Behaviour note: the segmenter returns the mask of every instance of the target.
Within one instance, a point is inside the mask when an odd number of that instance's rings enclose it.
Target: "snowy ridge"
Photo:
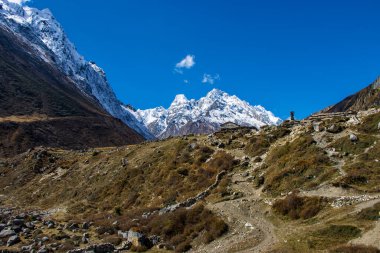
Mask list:
[[[240,99],[236,96],[232,96],[218,89],[213,89],[204,97],[198,100],[188,99],[183,94],[177,95],[168,109],[160,107],[144,110],[138,110],[134,113],[135,117],[139,120],[158,138],[163,138],[171,136],[195,133],[207,133],[215,131],[219,129],[221,124],[228,122],[233,122],[242,126],[254,126],[259,128],[265,125],[277,125],[282,122],[280,118],[274,116],[272,112],[268,111],[263,106],[252,106],[247,102]]]
[[[139,122],[130,111],[125,109],[117,98],[106,78],[104,71],[93,62],[86,61],[77,51],[74,45],[70,42],[61,26],[48,9],[40,10],[12,3],[5,0],[0,0],[0,25],[11,31],[33,47],[43,60],[51,64],[55,64],[64,73],[71,78],[80,90],[86,95],[96,99],[103,108],[114,117],[118,118],[143,136],[149,140],[155,137]]]

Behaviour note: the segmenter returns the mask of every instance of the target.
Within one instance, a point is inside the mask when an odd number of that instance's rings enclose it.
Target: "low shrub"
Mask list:
[[[347,225],[330,225],[323,228],[310,233],[305,235],[305,239],[307,240],[308,246],[310,249],[317,250],[324,250],[331,249],[340,245],[345,244],[351,240],[360,236],[361,234],[361,230],[355,226]]]
[[[323,208],[326,202],[323,198],[317,197],[301,197],[295,194],[292,194],[281,200],[277,200],[274,204],[272,208],[278,213],[284,216],[288,216],[292,219],[308,219],[313,217],[319,213]]]
[[[364,220],[368,220],[375,221],[380,220],[380,203],[378,203],[373,206],[362,210],[358,213],[358,218]]]
[[[105,237],[101,240],[105,243],[109,243],[114,245],[118,245],[121,244],[122,240],[121,238],[116,235],[110,235]]]
[[[199,235],[203,236],[203,241],[207,243],[212,241],[224,234],[228,229],[228,227],[223,220],[216,216],[209,210],[205,209],[203,205],[197,205],[190,209],[182,208],[170,213],[161,215],[157,215],[148,220],[139,221],[144,223],[142,226],[142,232],[149,235],[159,235],[164,242],[168,242],[176,247],[176,251],[181,252],[185,249],[189,250],[191,247],[190,242]]]
[[[304,135],[284,145],[278,146],[271,150],[266,159],[268,162],[265,169],[266,171],[265,177],[264,190],[273,195],[278,195],[284,192],[288,192],[299,188],[310,189],[331,178],[338,171],[330,168],[332,164],[328,156],[324,153],[322,149],[315,145],[314,139],[309,135]]]
[[[380,250],[376,248],[371,246],[359,245],[345,245],[336,248],[332,250],[329,251],[332,253],[380,253]]]

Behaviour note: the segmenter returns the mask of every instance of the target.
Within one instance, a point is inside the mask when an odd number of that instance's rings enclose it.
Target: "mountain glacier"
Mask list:
[[[187,99],[184,94],[177,95],[168,109],[161,107],[150,109],[133,111],[126,108],[158,138],[164,138],[172,136],[184,135],[194,133],[210,133],[220,129],[220,125],[227,122],[233,122],[242,126],[253,126],[259,128],[265,125],[277,125],[281,123],[281,119],[274,116],[272,112],[268,111],[263,106],[252,106],[247,102],[240,99],[234,95],[230,95],[218,89],[214,89],[198,100],[192,99]]]
[[[123,105],[117,98],[108,82],[104,71],[93,62],[86,61],[77,51],[74,45],[70,42],[61,26],[48,9],[40,10],[21,5],[4,0],[0,0],[0,25],[13,33],[20,38],[26,43],[30,44],[38,53],[43,60],[58,67],[63,73],[69,77],[84,94],[93,99],[111,115],[119,119],[139,133],[147,139],[155,138],[142,123],[138,121],[130,111],[125,109]]]

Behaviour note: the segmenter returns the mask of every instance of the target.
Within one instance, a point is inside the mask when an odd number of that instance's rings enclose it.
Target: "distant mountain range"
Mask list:
[[[281,118],[275,117],[272,113],[261,106],[252,106],[247,102],[240,99],[236,96],[232,96],[218,89],[214,89],[198,100],[188,99],[182,94],[176,96],[174,100],[168,109],[161,107],[151,109],[134,111],[128,108],[127,109],[157,137],[160,138],[197,133],[202,134],[215,132],[220,129],[220,125],[227,122],[233,122],[242,126],[253,126],[259,128],[265,125],[277,125],[281,122]]]

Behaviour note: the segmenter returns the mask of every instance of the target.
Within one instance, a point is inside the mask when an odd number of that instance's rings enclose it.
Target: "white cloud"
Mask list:
[[[220,75],[218,74],[213,75],[207,74],[205,73],[203,76],[202,83],[206,83],[213,84],[218,80],[220,80]]]
[[[31,1],[29,0],[7,0],[10,2],[15,3],[21,5],[25,3]]]
[[[183,69],[191,69],[195,64],[195,56],[193,55],[187,55],[186,57],[176,64],[175,69],[175,71],[182,74],[183,72],[182,68]]]
[[[189,80],[185,79],[184,82],[185,84],[189,84],[190,83]]]

